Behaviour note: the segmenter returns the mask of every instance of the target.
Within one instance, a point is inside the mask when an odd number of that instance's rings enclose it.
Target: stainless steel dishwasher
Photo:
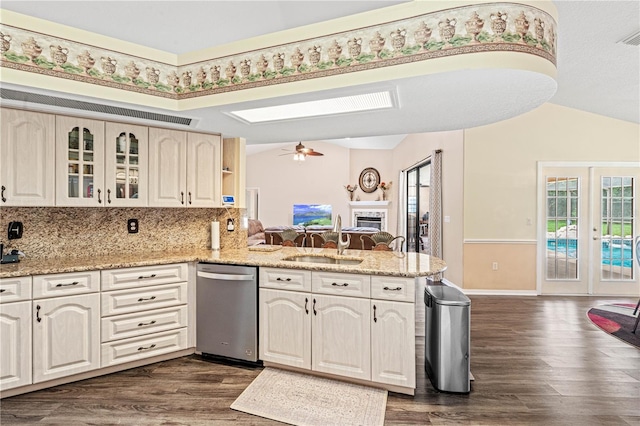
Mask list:
[[[258,362],[258,328],[257,324],[258,296],[257,267],[200,263],[197,267],[196,292],[196,353],[212,357],[254,363]]]

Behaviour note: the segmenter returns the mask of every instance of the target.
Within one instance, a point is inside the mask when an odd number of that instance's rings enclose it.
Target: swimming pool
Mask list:
[[[607,265],[622,266],[632,268],[632,249],[631,247],[632,241],[628,240],[614,239],[602,241],[602,264]],[[577,247],[577,239],[547,239],[547,249],[553,251],[566,255],[569,258],[576,259]]]

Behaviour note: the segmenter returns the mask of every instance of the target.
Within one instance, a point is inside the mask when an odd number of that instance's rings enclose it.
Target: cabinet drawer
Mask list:
[[[186,349],[187,345],[187,328],[182,328],[176,330],[138,337],[102,344],[101,349],[101,366],[104,367],[133,361],[158,355],[174,352],[179,350]]]
[[[30,300],[32,296],[32,276],[23,276],[25,277],[5,278],[0,279],[0,303]]]
[[[132,289],[115,291],[102,293],[102,317],[106,316],[144,311],[178,305],[187,303],[187,282],[151,287],[153,288]]]
[[[91,293],[100,291],[100,275],[99,271],[88,271],[84,272],[80,272],[44,275],[37,275],[33,277],[33,298],[36,299],[61,296],[65,296],[77,294]]]
[[[187,281],[188,277],[187,264],[184,263],[180,264],[158,265],[141,267],[105,270],[101,272],[102,290],[115,290],[129,288],[134,288]]]
[[[402,301],[411,302],[415,301],[415,278],[407,278],[384,276],[371,276],[371,298],[376,299]]]
[[[259,286],[264,287],[289,290],[311,292],[311,271],[294,269],[274,268],[260,268],[259,277]]]
[[[110,341],[139,336],[185,327],[187,326],[187,305],[129,314],[103,318],[101,322],[101,334],[103,343]]]
[[[370,297],[370,275],[349,274],[330,272],[322,272],[314,271],[312,274],[312,293],[318,293],[362,297]]]

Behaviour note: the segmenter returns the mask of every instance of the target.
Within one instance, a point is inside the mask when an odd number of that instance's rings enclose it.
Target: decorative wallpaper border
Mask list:
[[[0,66],[18,70],[177,100],[362,71],[458,55],[465,55],[484,52],[517,52],[539,56],[556,65],[556,22],[548,13],[530,6],[514,3],[490,3],[438,11],[386,23],[260,49],[177,66],[7,25],[0,25],[1,59]]]

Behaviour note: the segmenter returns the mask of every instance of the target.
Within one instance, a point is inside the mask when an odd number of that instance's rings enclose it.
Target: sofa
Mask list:
[[[262,223],[258,220],[252,219],[248,219],[248,246],[252,246],[260,244],[265,244],[265,231]]]

